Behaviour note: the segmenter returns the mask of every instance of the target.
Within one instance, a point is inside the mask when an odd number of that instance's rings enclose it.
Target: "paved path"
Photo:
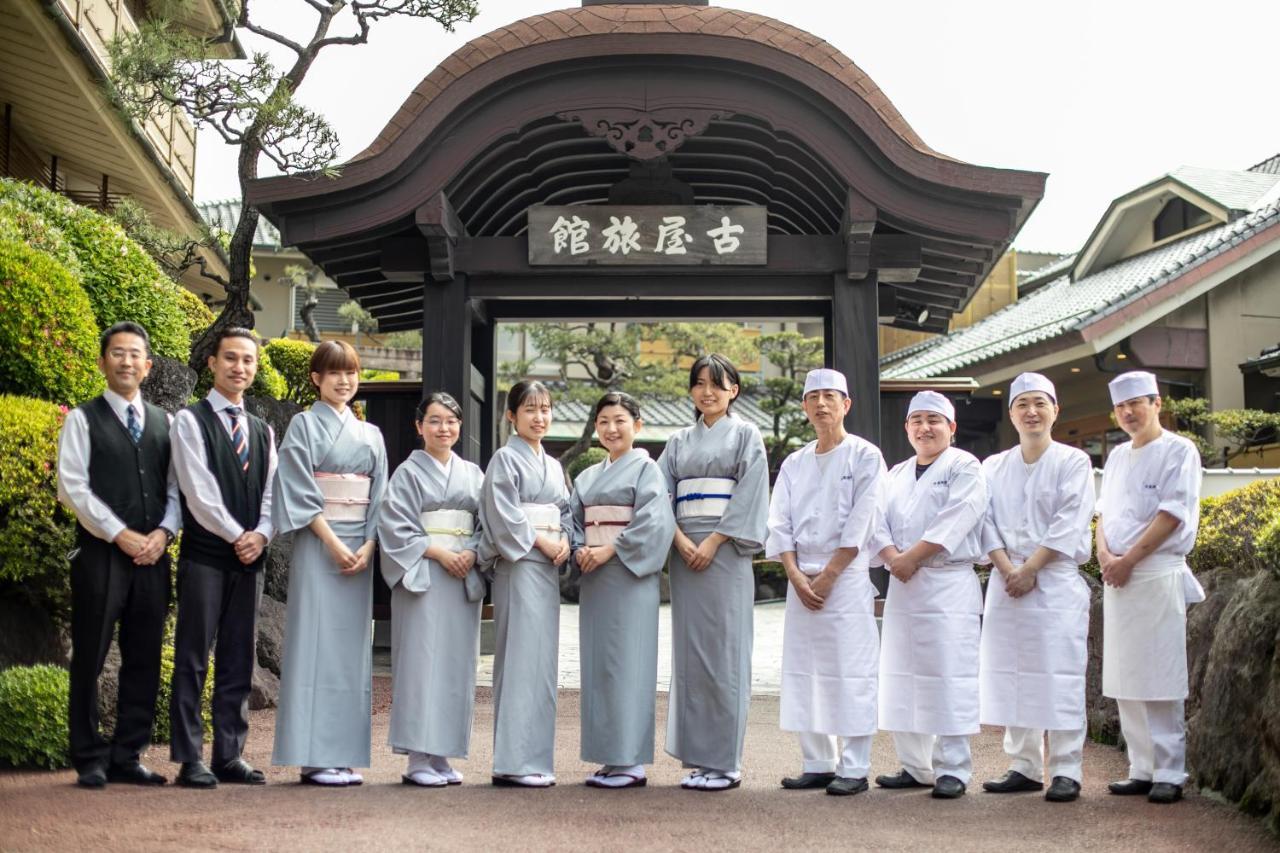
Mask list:
[[[879,789],[846,800],[814,792],[782,792],[777,779],[799,768],[794,740],[777,729],[777,697],[759,696],[752,700],[746,743],[746,776],[741,790],[715,794],[682,791],[676,786],[682,772],[676,761],[660,753],[646,789],[602,792],[580,784],[590,767],[578,760],[577,691],[561,691],[557,751],[558,788],[535,791],[496,789],[487,784],[491,757],[492,705],[489,690],[480,689],[471,759],[458,764],[469,783],[445,790],[425,790],[399,784],[404,760],[386,750],[389,682],[375,678],[374,763],[361,789],[327,790],[298,785],[294,768],[269,768],[269,786],[251,789],[226,786],[210,792],[113,786],[97,792],[75,788],[72,772],[0,772],[0,850],[305,850],[585,850],[594,851],[687,850],[700,851],[787,850],[1058,851],[1073,850],[1274,852],[1276,840],[1234,809],[1192,793],[1186,802],[1167,808],[1105,794],[1105,782],[1122,774],[1126,763],[1116,750],[1090,744],[1085,750],[1085,796],[1075,804],[1050,804],[1033,794],[999,796],[974,792],[957,801],[932,801],[924,791],[890,793]],[[987,731],[974,739],[977,779],[992,778],[1005,769],[997,732]],[[266,768],[271,750],[273,711],[254,712],[246,758]],[[880,734],[874,746],[873,773],[896,769],[890,738]],[[159,747],[147,760],[154,768],[172,776],[176,770]],[[667,696],[660,693],[658,747],[662,746]]]

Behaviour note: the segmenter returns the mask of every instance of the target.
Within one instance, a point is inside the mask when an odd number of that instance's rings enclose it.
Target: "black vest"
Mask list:
[[[125,425],[118,418],[105,397],[99,396],[78,407],[87,421],[90,446],[88,465],[89,489],[130,529],[145,535],[155,530],[163,519],[166,507],[168,474],[170,462],[170,443],[166,413],[158,407],[137,399],[146,412],[142,438],[135,444]],[[102,542],[77,522],[77,535],[80,546],[95,545]]]
[[[249,468],[244,472],[221,417],[205,399],[187,408],[198,424],[204,441],[207,463],[217,482],[224,507],[241,526],[250,531],[257,527],[260,517],[262,500],[267,481],[269,431],[266,422],[244,410],[241,415],[249,433]],[[257,562],[246,566],[236,557],[233,545],[199,525],[188,508],[186,495],[182,494],[183,532],[179,558],[220,568],[253,572],[262,568],[266,550]]]

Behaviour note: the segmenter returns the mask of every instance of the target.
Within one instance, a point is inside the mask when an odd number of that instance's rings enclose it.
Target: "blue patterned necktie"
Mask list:
[[[139,445],[143,432],[142,428],[137,418],[135,409],[132,404],[127,407],[127,420],[126,427],[135,445]]]
[[[231,440],[242,467],[242,471],[247,472],[249,465],[249,453],[246,428],[240,417],[242,408],[234,406],[228,406],[225,410],[231,419]]]

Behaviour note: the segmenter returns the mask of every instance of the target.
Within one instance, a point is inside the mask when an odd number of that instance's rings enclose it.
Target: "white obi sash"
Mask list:
[[[419,517],[424,532],[431,537],[432,543],[456,553],[463,551],[467,539],[474,532],[474,518],[471,511],[444,509],[424,512]]]
[[[549,535],[555,539],[563,538],[561,524],[561,513],[559,507],[553,504],[522,503],[521,507],[536,533]]]
[[[676,517],[680,519],[698,517],[722,517],[736,488],[736,480],[729,478],[705,477],[707,478],[689,478],[678,481],[675,503]]]
[[[593,547],[613,544],[633,518],[633,508],[628,506],[597,505],[585,507],[585,545]]]
[[[371,478],[365,475],[350,473],[340,474],[316,471],[314,475],[318,486],[324,498],[323,518],[328,522],[365,521],[370,500]]]

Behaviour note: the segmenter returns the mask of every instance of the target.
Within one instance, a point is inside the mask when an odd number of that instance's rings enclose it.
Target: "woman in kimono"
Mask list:
[[[680,782],[685,789],[721,791],[740,786],[741,760],[750,692],[754,591],[752,557],[762,549],[768,531],[768,467],[762,438],[754,426],[731,413],[731,405],[739,392],[738,370],[722,355],[710,354],[696,360],[690,370],[689,391],[697,411],[697,422],[671,436],[658,462],[671,495],[677,524],[669,566],[671,583],[673,667],[670,691],[666,751],[693,771]]]
[[[562,467],[540,444],[552,421],[552,399],[544,384],[527,379],[514,385],[508,393],[506,417],[514,432],[491,459],[482,485],[479,514],[482,531],[480,562],[492,566],[494,580],[493,595],[496,635],[494,671],[494,767],[492,781],[497,786],[548,787],[556,784],[553,774],[560,595],[558,569],[570,556],[569,496]]]
[[[659,577],[674,534],[675,523],[664,477],[645,450],[632,447],[642,424],[639,405],[629,394],[611,391],[597,402],[593,415],[597,437],[610,456],[579,474],[571,500],[574,560],[581,573],[580,600],[581,700],[582,760],[604,765],[586,780],[587,786],[613,788],[640,787],[647,784],[644,766],[653,762],[654,741],[659,597]]]
[[[346,342],[330,341],[317,346],[310,363],[310,377],[318,392],[318,402],[292,419],[279,452],[279,462],[274,483],[273,522],[278,532],[296,532],[290,565],[285,640],[272,764],[300,766],[303,783],[339,786],[362,784],[363,777],[352,768],[370,766],[371,712],[371,609],[373,592],[371,566],[376,538],[377,517],[388,477],[383,437],[376,427],[357,418],[348,405],[358,390],[360,365],[356,351]]]
[[[951,446],[955,425],[955,408],[943,394],[923,390],[911,399],[905,429],[915,454],[892,468],[885,483],[876,534],[871,545],[891,574],[883,619],[879,695],[880,729],[892,732],[902,771],[877,777],[877,785],[888,788],[932,787],[935,798],[956,798],[963,795],[972,773],[969,737],[979,732],[979,649],[981,589],[973,564],[987,560],[981,545],[982,523],[987,505],[987,491],[980,464],[974,456]]]
[[[418,404],[414,426],[424,442],[392,475],[380,515],[378,528],[383,576],[391,590],[393,684],[389,742],[395,752],[409,755],[403,782],[432,788],[461,783],[463,777],[450,765],[449,757],[467,757],[471,732],[479,642],[480,611],[486,587],[475,566],[480,534],[475,520],[483,476],[481,468],[455,455],[452,449],[459,439],[463,412],[453,396],[435,391]]]

